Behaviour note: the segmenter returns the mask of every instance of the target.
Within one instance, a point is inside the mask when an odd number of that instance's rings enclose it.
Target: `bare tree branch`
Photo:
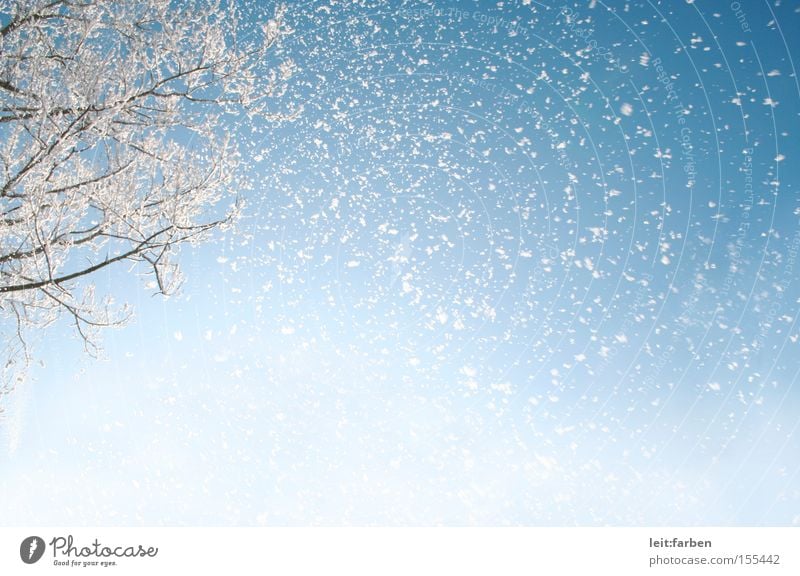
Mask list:
[[[21,365],[10,357],[28,348],[26,333],[46,327],[62,317],[70,320],[89,351],[96,350],[96,329],[117,324],[128,316],[95,300],[92,276],[99,271],[124,261],[145,266],[159,293],[168,294],[176,289],[178,247],[204,239],[210,231],[236,220],[240,193],[248,187],[237,146],[229,136],[234,118],[291,119],[268,108],[291,74],[292,63],[272,61],[267,52],[284,32],[281,8],[244,37],[236,3],[208,0],[172,3],[161,0],[30,0],[2,3],[8,19],[0,29],[0,314],[12,328],[4,351],[12,367]],[[6,370],[0,374],[0,398],[14,377]]]

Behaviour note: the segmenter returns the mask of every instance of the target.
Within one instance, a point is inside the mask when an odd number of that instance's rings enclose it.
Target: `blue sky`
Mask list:
[[[287,16],[294,30],[274,56],[293,58],[299,70],[277,107],[303,106],[297,121],[277,127],[258,121],[237,129],[256,184],[239,227],[181,256],[186,282],[179,298],[152,297],[121,268],[96,279],[100,288],[120,294],[136,308],[135,322],[104,335],[105,359],[88,359],[66,325],[42,333],[31,377],[11,401],[0,468],[0,517],[5,524],[107,525],[466,524],[495,525],[791,525],[800,523],[800,460],[796,257],[800,240],[796,171],[799,85],[792,59],[797,53],[797,4],[748,2],[736,7],[699,1],[625,4],[532,2],[291,4]]]

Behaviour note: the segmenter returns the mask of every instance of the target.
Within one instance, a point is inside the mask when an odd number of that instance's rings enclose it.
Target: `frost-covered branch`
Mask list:
[[[48,326],[63,315],[71,319],[88,349],[96,346],[94,329],[123,322],[129,313],[115,313],[112,305],[95,301],[91,277],[95,272],[123,261],[142,263],[152,275],[160,293],[174,292],[180,276],[175,258],[180,245],[202,241],[210,231],[237,218],[240,195],[247,186],[236,142],[228,135],[235,120],[255,117],[282,118],[269,108],[292,73],[291,62],[271,63],[268,51],[285,33],[282,8],[264,17],[261,26],[244,28],[236,2],[204,0],[177,3],[160,0],[82,1],[0,0],[0,315],[7,330],[6,365],[0,385],[0,396],[13,385],[13,376],[27,357],[26,332]]]

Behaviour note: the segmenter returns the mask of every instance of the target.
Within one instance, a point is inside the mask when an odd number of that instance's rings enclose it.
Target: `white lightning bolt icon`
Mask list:
[[[31,542],[30,546],[29,555],[29,559],[31,559],[38,546],[38,540],[34,538]]]

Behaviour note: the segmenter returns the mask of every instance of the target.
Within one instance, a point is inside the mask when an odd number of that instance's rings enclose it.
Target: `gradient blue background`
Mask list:
[[[287,17],[293,29],[273,56],[294,59],[299,71],[275,109],[303,108],[296,122],[276,127],[263,120],[235,127],[257,183],[239,228],[182,255],[185,287],[177,299],[154,298],[124,269],[113,269],[95,281],[135,305],[136,321],[104,335],[105,359],[88,359],[68,326],[55,326],[36,343],[37,366],[9,402],[0,461],[0,523],[8,525],[800,525],[798,262],[798,81],[794,63],[800,12],[797,2],[718,3],[704,2],[485,2],[387,2],[291,3]]]

